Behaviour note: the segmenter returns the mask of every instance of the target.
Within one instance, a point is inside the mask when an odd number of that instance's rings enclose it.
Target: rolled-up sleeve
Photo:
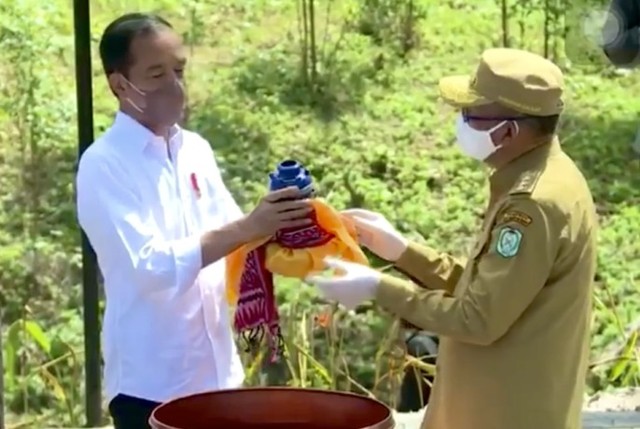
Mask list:
[[[185,290],[193,285],[202,267],[200,237],[196,235],[176,240],[166,240],[137,194],[122,178],[115,165],[88,151],[80,161],[76,181],[78,221],[94,249],[103,268],[130,270],[136,286],[151,291],[161,289]]]
[[[560,216],[553,214],[554,210],[529,199],[522,199],[506,205],[500,215],[515,213],[528,221],[527,227],[516,221],[498,222],[493,228],[484,247],[485,251],[468,263],[475,264],[472,275],[463,277],[462,283],[456,287],[461,289],[454,296],[443,290],[436,291],[421,289],[410,282],[388,276],[383,277],[376,298],[381,306],[418,327],[459,341],[483,345],[491,344],[504,335],[531,303],[544,286],[550,274],[564,229]]]

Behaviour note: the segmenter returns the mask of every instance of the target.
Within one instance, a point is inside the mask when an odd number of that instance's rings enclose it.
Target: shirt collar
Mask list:
[[[112,128],[113,132],[127,137],[123,139],[129,145],[134,148],[139,148],[142,152],[150,145],[155,147],[159,146],[166,147],[166,142],[164,138],[156,135],[150,130],[141,124],[131,116],[121,111],[118,111],[115,118]],[[180,126],[176,124],[170,128],[169,141],[170,144],[181,143],[182,139],[182,130]]]

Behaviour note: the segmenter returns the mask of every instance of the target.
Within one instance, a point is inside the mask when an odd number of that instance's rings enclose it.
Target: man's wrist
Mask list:
[[[233,222],[229,226],[233,231],[237,241],[243,244],[247,243],[259,238],[256,233],[252,223],[248,215],[246,215],[241,218]]]
[[[241,218],[224,226],[219,229],[208,231],[201,236],[200,241],[202,254],[203,266],[207,266],[212,263],[226,256],[238,248],[254,240],[253,236],[254,232],[246,218]]]

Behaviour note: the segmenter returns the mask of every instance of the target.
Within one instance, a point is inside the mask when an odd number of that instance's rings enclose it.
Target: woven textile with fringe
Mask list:
[[[272,237],[267,237],[244,245],[228,256],[226,262],[226,289],[228,302],[236,308],[234,319],[234,327],[242,336],[250,348],[255,347],[261,343],[266,336],[272,352],[271,360],[277,360],[283,349],[283,343],[274,289],[273,274],[289,277],[303,279],[310,273],[324,270],[323,259],[328,256],[338,257],[349,261],[369,265],[366,257],[357,244],[355,227],[348,218],[341,215],[321,199],[312,199],[312,224],[301,228],[280,231]]]

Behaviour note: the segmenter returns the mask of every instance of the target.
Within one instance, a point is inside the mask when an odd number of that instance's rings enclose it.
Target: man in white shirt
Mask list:
[[[119,110],[113,124],[81,157],[77,178],[77,206],[79,222],[96,252],[103,277],[107,303],[103,325],[105,382],[109,407],[116,429],[139,429],[148,427],[148,418],[157,405],[173,398],[206,391],[241,386],[244,376],[232,335],[224,289],[224,257],[245,242],[272,234],[279,229],[308,225],[309,203],[300,198],[299,190],[290,188],[267,195],[250,214],[244,216],[223,182],[210,145],[199,135],[180,128],[177,124],[182,117],[185,103],[183,76],[186,58],[182,42],[169,23],[157,16],[142,14],[126,14],[106,27],[100,43],[100,54],[111,91],[118,98]]]

